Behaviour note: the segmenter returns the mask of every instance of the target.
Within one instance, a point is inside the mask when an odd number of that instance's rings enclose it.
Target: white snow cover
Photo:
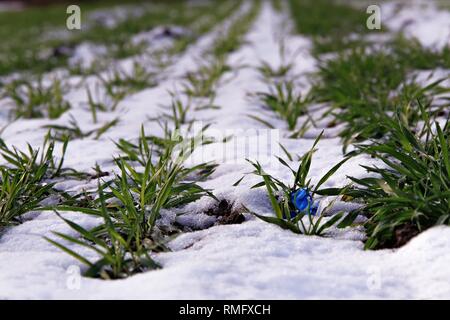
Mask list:
[[[107,49],[105,46],[97,45],[90,43],[85,42],[79,45],[75,48],[74,52],[70,58],[68,62],[70,66],[78,66],[84,69],[88,69],[97,61],[103,56],[107,55]]]
[[[450,44],[450,11],[437,9],[437,5],[434,1],[424,0],[408,0],[406,1],[392,1],[381,4],[382,18],[382,22],[386,24],[390,30],[397,31],[401,31],[408,36],[415,37],[425,46],[440,49]]]
[[[155,254],[155,258],[164,269],[136,275],[124,280],[107,281],[77,277],[78,262],[44,240],[43,236],[54,238],[51,230],[77,236],[63,221],[50,212],[30,213],[24,223],[6,230],[0,237],[0,299],[277,299],[332,299],[379,298],[388,299],[449,298],[450,228],[440,227],[427,230],[399,250],[363,251],[363,234],[360,229],[332,230],[327,237],[300,236],[248,216],[246,222],[239,225],[215,226],[208,229],[184,234],[169,243],[172,252]],[[247,129],[248,145],[253,146],[258,140],[257,132],[250,129],[265,129],[262,124],[249,118],[247,114],[255,114],[269,121],[278,129],[280,142],[292,153],[301,155],[311,147],[314,138],[321,129],[310,129],[304,139],[287,139],[286,124],[273,113],[264,110],[248,97],[247,93],[268,89],[254,68],[263,60],[276,67],[282,62],[277,36],[283,32],[285,16],[274,12],[267,2],[241,48],[228,58],[230,66],[245,65],[225,75],[220,84],[215,104],[222,109],[197,111],[190,116],[200,121],[213,123],[209,131],[233,129]],[[158,127],[144,119],[159,114],[171,100],[166,90],[181,87],[179,76],[194,68],[194,64],[217,33],[216,30],[197,41],[172,67],[166,80],[157,87],[140,92],[122,101],[116,113],[99,114],[100,124],[120,116],[121,122],[99,139],[74,140],[69,145],[65,166],[81,170],[90,170],[97,162],[105,171],[113,168],[111,158],[118,153],[112,140],[137,138],[142,121],[148,133],[158,133]],[[259,213],[270,215],[272,211],[264,189],[249,189],[260,179],[248,175],[238,187],[231,187],[234,182],[253,169],[238,152],[237,161],[223,162],[203,186],[214,190],[215,196],[241,203]],[[91,117],[84,104],[86,97],[82,89],[71,92],[69,97],[76,107],[57,120],[20,120],[7,127],[2,136],[8,144],[24,147],[26,142],[39,146],[46,131],[40,126],[51,123],[68,123],[70,113],[74,115],[81,126],[87,129],[98,126],[91,123]],[[311,176],[314,182],[343,157],[340,139],[336,137],[336,129],[326,129],[326,137],[320,142],[312,163]],[[312,43],[304,37],[286,35],[287,59],[295,62],[295,74],[302,74],[316,70],[316,62],[309,52]],[[327,186],[342,186],[348,181],[346,175],[360,177],[366,174],[359,164],[371,164],[373,160],[364,156],[350,160],[327,182]],[[273,156],[279,153],[262,145],[259,149],[250,149],[248,157],[265,159],[265,170],[288,182],[292,178]],[[202,199],[183,209],[190,213],[184,218],[200,225],[205,223],[202,211],[212,203],[212,199]],[[200,161],[204,158],[222,160],[224,144],[216,143],[207,146],[192,156],[192,162]],[[99,224],[98,219],[77,213],[67,213],[66,217],[88,228]],[[60,188],[67,190],[81,190],[85,188],[95,188],[95,181],[83,184],[67,181],[60,184]],[[72,248],[94,260],[93,253],[67,243]],[[337,201],[336,208],[349,210],[352,204]],[[227,148],[227,159],[233,159],[233,148]],[[72,78],[70,82],[77,83],[80,79]],[[301,76],[297,81],[304,83],[305,79]]]

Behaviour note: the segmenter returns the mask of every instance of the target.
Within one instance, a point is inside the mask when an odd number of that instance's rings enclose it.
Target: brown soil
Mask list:
[[[105,172],[101,171],[102,172],[97,172],[97,173],[90,176],[90,179],[97,179],[108,176],[111,174],[109,172]]]
[[[397,248],[402,246],[409,242],[410,240],[419,234],[419,231],[415,225],[411,224],[405,224],[396,228],[394,233],[395,235],[395,242],[394,247]]]
[[[394,236],[393,240],[385,242],[378,247],[378,249],[390,249],[399,248],[403,246],[408,243],[411,239],[418,235],[420,232],[414,224],[408,223],[402,225],[395,228],[394,231]]]
[[[240,224],[244,222],[246,217],[242,214],[243,210],[239,207],[235,208],[234,203],[230,203],[227,199],[222,199],[218,204],[213,207],[208,209],[205,214],[218,217],[218,222],[217,220],[216,225]]]
[[[336,121],[332,120],[334,121],[329,122],[327,126],[327,128],[332,128],[336,127],[337,124]]]

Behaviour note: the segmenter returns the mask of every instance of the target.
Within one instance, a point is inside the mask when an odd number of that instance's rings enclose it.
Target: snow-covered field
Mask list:
[[[154,258],[163,269],[133,275],[127,279],[110,281],[80,277],[78,273],[85,268],[74,259],[46,241],[43,237],[55,239],[52,230],[77,236],[54,212],[30,212],[23,223],[4,230],[0,238],[0,299],[297,299],[413,299],[450,298],[450,228],[444,226],[428,229],[399,249],[364,250],[364,234],[361,228],[331,229],[326,237],[297,235],[262,221],[248,214],[244,223],[233,225],[216,225],[202,230],[184,233],[169,242],[170,252],[155,253]],[[263,5],[242,46],[226,58],[231,68],[219,81],[214,102],[220,109],[191,110],[188,117],[195,120],[194,127],[211,123],[205,134],[227,137],[230,133],[246,138],[208,144],[196,151],[187,162],[193,164],[213,160],[220,164],[215,172],[200,185],[212,190],[218,198],[241,204],[260,214],[274,215],[264,188],[249,189],[261,179],[248,175],[237,187],[232,185],[253,168],[244,158],[259,159],[268,172],[288,182],[291,174],[274,157],[283,155],[278,142],[293,154],[302,155],[310,149],[316,136],[325,128],[324,138],[319,142],[311,169],[311,177],[314,183],[343,157],[341,139],[337,136],[339,127],[326,128],[327,121],[319,120],[321,105],[316,106],[317,127],[308,129],[302,138],[290,139],[288,127],[274,112],[262,109],[248,94],[266,90],[267,86],[256,69],[264,61],[276,68],[286,61],[293,62],[292,71],[300,88],[306,92],[310,85],[307,75],[317,70],[317,62],[311,53],[312,44],[310,39],[293,33],[287,12],[276,12],[267,0]],[[28,143],[36,147],[42,145],[46,125],[67,125],[73,115],[82,129],[93,129],[116,118],[121,121],[98,139],[89,138],[71,140],[63,166],[89,172],[98,163],[104,172],[114,170],[113,157],[119,155],[114,141],[138,138],[142,123],[147,133],[160,134],[160,127],[147,118],[157,117],[172,100],[167,91],[176,91],[182,96],[183,75],[199,66],[205,50],[220,33],[223,25],[219,25],[187,48],[168,68],[158,86],[132,94],[120,102],[116,110],[98,115],[98,124],[92,124],[91,114],[86,106],[86,85],[94,86],[98,80],[94,77],[85,78],[83,86],[75,86],[83,79],[72,76],[67,79],[73,86],[67,97],[74,107],[57,119],[18,119],[5,128],[1,136],[7,144],[22,148]],[[382,9],[391,18],[386,22],[393,31],[401,28],[409,21],[404,34],[417,37],[426,46],[448,44],[450,37],[450,13],[430,8],[425,10],[413,5],[396,13],[393,4],[388,3]],[[368,156],[362,155],[347,161],[326,184],[326,188],[348,184],[347,176],[364,177],[367,173],[359,164],[369,165],[376,162]],[[203,198],[182,209],[188,214],[177,217],[184,224],[201,228],[211,224],[204,212],[214,200]],[[96,188],[96,180],[86,181],[61,181],[55,186],[66,191],[77,191]],[[86,228],[97,226],[99,219],[83,214],[72,212],[63,214]],[[68,243],[68,247],[94,259],[92,252]],[[125,70],[132,70],[132,58],[116,62]],[[256,115],[275,126],[272,130],[247,115]],[[334,204],[342,210],[350,210],[354,204],[339,201]],[[83,58],[90,59],[90,49],[86,47],[76,51]],[[258,143],[266,136],[271,136],[271,145]],[[250,10],[244,0],[238,15]],[[0,106],[8,107],[6,101],[0,101]]]

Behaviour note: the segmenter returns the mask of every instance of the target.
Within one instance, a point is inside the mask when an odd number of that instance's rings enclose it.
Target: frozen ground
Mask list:
[[[0,242],[0,299],[105,299],[308,299],[383,298],[387,299],[450,298],[450,250],[450,228],[442,227],[427,230],[399,250],[363,251],[363,233],[356,229],[332,230],[326,238],[299,236],[248,216],[246,222],[240,225],[216,226],[205,230],[183,234],[170,243],[173,252],[156,254],[155,259],[162,264],[163,269],[136,275],[124,280],[104,281],[77,277],[78,262],[45,241],[42,236],[52,237],[51,230],[76,235],[52,212],[30,213],[26,222],[3,232]],[[228,62],[233,66],[245,64],[246,68],[235,68],[222,79],[215,102],[222,109],[197,111],[189,115],[199,121],[212,123],[209,134],[222,134],[226,131],[246,130],[247,146],[257,146],[257,129],[266,130],[262,124],[249,118],[247,114],[256,114],[271,122],[278,130],[275,136],[293,154],[302,154],[309,149],[320,128],[308,131],[304,139],[287,139],[286,125],[273,113],[265,111],[249,99],[247,93],[267,89],[254,68],[263,60],[277,67],[282,61],[279,48],[279,34],[286,34],[287,59],[295,62],[295,73],[301,75],[316,70],[315,59],[309,54],[311,43],[307,38],[287,35],[286,17],[275,12],[267,2],[241,48],[231,55]],[[157,87],[140,92],[125,99],[115,113],[101,114],[99,124],[120,116],[121,122],[98,140],[88,138],[70,142],[65,165],[80,170],[89,170],[98,162],[106,171],[113,168],[110,158],[118,153],[112,141],[122,138],[137,138],[143,120],[147,132],[156,132],[157,127],[144,119],[161,113],[161,106],[171,102],[166,90],[180,87],[179,76],[192,69],[204,48],[208,46],[219,30],[215,30],[195,43],[170,69],[168,78]],[[237,187],[231,186],[245,173],[251,171],[251,167],[244,161],[244,157],[259,158],[268,170],[286,181],[290,174],[273,158],[274,154],[282,155],[281,151],[263,146],[250,148],[247,154],[235,153],[231,140],[228,146],[221,143],[210,144],[192,156],[192,162],[208,159],[220,160],[226,158],[203,186],[214,189],[216,196],[241,203],[257,212],[270,215],[272,211],[263,189],[249,190],[258,179],[249,176]],[[39,146],[46,130],[41,125],[52,123],[67,123],[70,113],[86,128],[92,127],[90,115],[83,104],[87,99],[82,89],[70,93],[71,101],[78,102],[72,110],[57,120],[20,120],[7,127],[2,136],[8,144],[22,146],[27,142]],[[342,158],[342,148],[335,129],[326,130],[326,138],[320,142],[312,164],[312,179],[317,179]],[[358,177],[366,175],[360,164],[370,164],[371,158],[359,157],[347,162],[327,183],[328,187],[345,185],[347,173]],[[193,223],[202,224],[202,215],[198,213],[210,204],[212,200],[202,199],[186,208]],[[99,222],[92,217],[68,212],[67,217],[86,227],[94,226]],[[78,190],[95,186],[95,180],[82,185],[71,181],[61,183],[59,187],[68,190]],[[71,247],[93,258],[92,253]],[[344,209],[350,204],[336,203]],[[298,81],[308,86],[302,76]],[[123,66],[130,65],[128,61],[122,61]],[[80,79],[70,79],[75,83]]]

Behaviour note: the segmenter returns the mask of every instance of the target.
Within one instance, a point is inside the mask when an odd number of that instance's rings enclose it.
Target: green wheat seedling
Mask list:
[[[221,1],[223,2],[214,4],[214,10],[210,10],[206,15],[193,15],[191,19],[194,21],[189,24],[189,28],[192,30],[192,34],[186,36],[186,35],[176,40],[171,48],[170,47],[167,53],[172,57],[177,55],[184,51],[191,44],[202,35],[206,33],[211,31],[213,27],[217,25],[225,19],[233,15],[233,14],[240,6],[240,1],[231,1],[227,2]]]
[[[161,230],[155,230],[156,221],[159,219],[161,210],[179,207],[197,200],[205,196],[212,196],[211,192],[204,189],[194,182],[185,181],[190,170],[185,168],[180,163],[174,163],[165,154],[154,164],[148,162],[143,172],[138,171],[129,163],[121,159],[117,160],[117,164],[122,174],[110,185],[111,192],[110,196],[119,200],[121,204],[116,215],[117,220],[120,222],[125,233],[135,232],[135,238],[137,248],[143,244],[153,242],[158,238],[157,235]]]
[[[54,184],[49,181],[52,179],[58,177],[72,174],[71,169],[63,169],[64,156],[66,151],[68,141],[64,142],[62,148],[62,155],[60,160],[56,161],[54,155],[54,150],[55,144],[47,134],[42,150],[35,150],[28,144],[28,153],[20,151],[15,148],[10,148],[0,139],[0,154],[7,164],[0,166],[1,175],[0,194],[0,227],[3,227],[20,223],[22,216],[26,213],[38,209],[42,201],[52,194],[56,193],[53,189]]]
[[[141,133],[137,143],[121,139],[116,144],[117,148],[122,152],[121,158],[128,162],[129,161],[139,163],[143,168],[149,162],[152,156],[164,157],[166,154],[176,146],[178,147],[183,139],[179,136],[175,134],[176,130],[174,131],[170,130],[168,126],[164,124],[163,129],[165,134],[161,137],[157,136],[147,136],[143,127],[141,129]],[[204,163],[188,168],[184,168],[182,176],[186,178],[193,177],[193,179],[198,181],[203,180],[213,173],[217,165],[213,163]],[[194,141],[204,144],[209,143],[209,140],[203,137],[203,131]],[[188,145],[185,140],[184,145]],[[190,153],[194,150],[192,149],[189,153]]]
[[[290,10],[298,32],[312,37],[314,44],[313,52],[317,55],[325,53],[342,51],[364,45],[365,41],[360,37],[370,31],[375,32],[366,28],[367,15],[364,10],[357,8],[342,1],[326,0],[289,0]],[[356,38],[351,36],[356,34],[360,36]]]
[[[147,236],[151,236],[156,221],[159,217],[161,209],[167,209],[181,206],[199,199],[204,196],[214,197],[211,192],[200,187],[195,181],[198,177],[193,179],[192,173],[211,168],[206,164],[201,164],[190,168],[184,167],[184,162],[191,154],[198,144],[199,137],[173,139],[161,148],[160,146],[158,161],[153,159],[153,150],[149,145],[142,127],[139,150],[141,155],[135,154],[131,157],[128,151],[126,158],[117,159],[116,163],[120,169],[121,175],[115,181],[112,187],[112,194],[122,202],[130,203],[131,198],[125,198],[132,194],[138,195],[139,201],[135,207],[139,208],[142,226],[141,231]],[[143,171],[136,170],[133,165],[134,161],[129,158],[135,158],[143,167]]]
[[[418,70],[426,70],[439,68],[448,69],[450,68],[450,46],[448,45],[441,49],[424,47],[418,39],[405,38],[401,33],[388,44],[392,48],[392,52],[399,60],[404,62],[411,66],[411,68]]]
[[[10,148],[6,145],[4,141],[0,139],[0,154],[7,163],[7,169],[15,171],[29,171],[33,175],[40,176],[47,179],[51,179],[62,175],[71,170],[69,169],[63,169],[63,166],[65,155],[69,141],[68,139],[62,140],[62,154],[59,161],[56,161],[54,155],[55,143],[49,132],[45,137],[42,148],[40,149],[35,149],[28,143],[28,153],[21,151],[14,147]],[[40,171],[45,169],[45,171],[42,176]]]
[[[144,127],[142,125],[140,134],[137,143],[123,139],[121,139],[115,143],[117,148],[122,152],[121,158],[127,161],[138,162],[143,168],[150,159],[150,153],[158,156],[163,154],[166,149],[173,145],[174,141],[172,134],[168,128],[168,126],[164,127],[164,137],[148,136],[145,133]]]
[[[223,74],[231,70],[229,66],[226,63],[226,59],[227,55],[236,50],[241,46],[243,37],[250,27],[260,9],[260,1],[256,1],[252,3],[252,7],[250,11],[237,19],[225,33],[218,38],[217,38],[212,47],[206,54],[211,54],[212,58],[208,61],[200,66],[199,70],[195,72],[189,72],[186,76],[186,82],[184,85],[184,89],[186,94],[191,97],[212,97],[215,93],[215,88]]]
[[[313,218],[317,213],[317,205],[313,199],[315,195],[338,195],[343,193],[344,188],[337,188],[319,189],[350,157],[347,157],[330,169],[319,181],[316,185],[311,184],[311,180],[308,178],[313,155],[316,150],[316,146],[322,136],[323,132],[315,141],[311,149],[300,160],[299,166],[297,170],[292,169],[284,159],[278,158],[281,164],[286,167],[293,173],[294,181],[292,185],[287,185],[278,179],[265,172],[259,163],[248,160],[251,165],[255,168],[253,174],[261,177],[264,180],[251,188],[265,187],[267,191],[273,209],[275,213],[275,217],[264,216],[254,213],[255,216],[264,221],[278,226],[291,231],[297,234],[312,235],[322,235],[329,227],[336,226],[339,228],[343,228],[349,225],[353,222],[352,216],[348,215],[344,217],[344,212],[337,213],[326,222],[322,223],[323,218],[327,210],[332,204],[323,210],[318,218]],[[302,190],[305,192],[305,200],[308,205],[300,210],[291,199],[295,193]],[[304,219],[308,219],[309,224],[305,226]],[[234,184],[238,185],[243,179]]]
[[[392,96],[392,105],[396,106],[397,112],[401,117],[403,122],[409,124],[411,128],[413,128],[422,121],[421,107],[425,106],[430,118],[436,118],[441,116],[450,105],[450,96],[448,95],[450,92],[450,88],[441,85],[446,79],[440,79],[432,83],[425,87],[420,86],[414,77],[413,79],[403,83],[397,94]]]
[[[165,230],[156,224],[160,216],[161,210],[182,206],[197,200],[204,196],[214,197],[211,192],[200,187],[195,181],[188,180],[192,177],[191,173],[204,167],[185,168],[183,164],[184,160],[191,154],[196,144],[192,139],[181,139],[173,140],[160,150],[158,160],[153,158],[154,153],[142,127],[140,144],[136,151],[127,144],[126,155],[115,160],[120,172],[115,178],[99,187],[99,199],[90,203],[94,208],[75,207],[66,205],[58,207],[57,211],[74,211],[102,217],[105,223],[91,230],[86,230],[66,219],[63,220],[84,237],[86,241],[61,234],[56,234],[68,241],[97,251],[100,256],[99,260],[93,263],[69,248],[52,240],[48,240],[89,267],[85,274],[86,276],[99,277],[106,279],[126,277],[134,273],[159,267],[150,257],[151,251],[167,250],[164,239],[168,236]],[[136,162],[140,164],[139,168],[134,167]]]
[[[173,65],[174,60],[177,58],[176,54],[171,52],[167,52],[167,50],[163,49],[161,50],[157,50],[149,52],[145,52],[143,55],[143,60],[155,70],[161,75],[169,66]],[[180,48],[181,52],[185,49]]]
[[[291,63],[287,64],[283,64],[277,67],[274,67],[265,61],[262,61],[260,65],[256,68],[258,72],[262,75],[263,79],[267,80],[268,81],[276,79],[284,78],[288,75],[294,65]]]
[[[226,64],[224,59],[216,59],[202,64],[199,69],[195,72],[190,72],[186,75],[186,79],[183,85],[185,94],[186,94],[190,97],[210,97],[214,95],[217,83],[223,74],[231,70]]]
[[[87,241],[82,240],[58,233],[57,235],[68,241],[97,251],[100,255],[101,259],[93,263],[69,248],[52,240],[47,240],[88,266],[85,276],[107,279],[122,278],[138,272],[158,268],[157,264],[150,258],[149,252],[168,249],[160,242],[160,230],[156,231],[155,226],[161,210],[180,206],[195,201],[204,196],[213,196],[210,192],[200,187],[196,183],[184,181],[194,169],[183,168],[182,161],[191,151],[183,153],[191,148],[191,141],[187,142],[182,148],[183,152],[175,155],[176,148],[181,142],[177,141],[167,146],[155,163],[152,157],[152,152],[142,129],[142,158],[136,154],[134,157],[124,157],[116,160],[120,173],[114,180],[105,184],[109,190],[104,194],[103,187],[99,187],[99,198],[95,203],[100,205],[100,208],[85,208],[66,206],[59,206],[58,211],[74,211],[103,217],[105,223],[91,230],[86,230],[65,218],[64,221],[81,234]],[[144,172],[136,170],[133,165],[134,159],[140,159],[144,162]],[[117,199],[116,204],[105,204],[108,199]]]
[[[399,112],[394,119],[387,119],[381,124],[390,130],[390,137],[383,142],[374,141],[372,145],[360,145],[359,150],[370,155],[383,162],[385,166],[362,166],[375,176],[361,179],[351,178],[355,184],[354,188],[346,190],[348,195],[358,200],[362,200],[367,204],[359,211],[368,215],[369,220],[366,224],[368,238],[365,248],[370,249],[399,246],[405,243],[404,239],[396,239],[396,232],[406,228],[413,231],[413,235],[435,225],[450,225],[450,138],[450,127],[448,118],[443,127],[437,122],[433,122],[429,117],[425,108],[420,106],[423,125],[421,130],[412,131]]]
[[[149,88],[155,87],[157,84],[156,75],[152,72],[147,71],[141,64],[135,61],[131,72],[127,72],[115,66],[115,69],[103,76],[99,74],[97,76],[104,87],[108,95],[115,101],[123,100],[126,96],[143,90]]]
[[[412,82],[405,81],[409,71],[415,71],[416,62],[408,59],[402,59],[394,53],[381,50],[369,52],[365,49],[356,49],[349,52],[340,54],[336,59],[324,61],[320,67],[319,76],[319,83],[315,84],[312,90],[312,94],[316,101],[331,104],[330,114],[335,118],[333,122],[346,124],[344,128],[340,133],[345,148],[352,143],[370,139],[383,137],[387,132],[385,127],[378,125],[386,115],[393,112],[399,107],[410,106],[408,113],[411,127],[415,125],[415,119],[420,118],[416,100],[430,101],[433,96],[447,92],[450,88],[442,88],[441,84],[444,79],[436,81],[426,86],[420,86]],[[436,113],[440,112],[431,108],[430,112]]]
[[[97,58],[88,66],[84,66],[81,62],[68,64],[66,67],[70,75],[75,76],[80,76],[84,79],[87,77],[98,74],[101,72],[106,70],[108,65],[108,62],[103,59],[99,58]]]
[[[113,59],[123,59],[129,57],[137,56],[142,54],[144,51],[146,46],[142,43],[135,44],[131,41],[127,39],[128,40],[120,40],[109,46],[108,51],[108,57],[112,58]]]
[[[67,139],[71,140],[76,139],[82,139],[88,137],[93,133],[90,131],[86,132],[81,129],[76,119],[72,115],[69,121],[69,125],[66,126],[62,125],[48,125],[43,128],[49,129],[53,138],[58,141],[61,141]]]
[[[98,140],[102,135],[115,126],[120,122],[119,118],[117,118],[107,122],[101,126],[95,129],[84,131],[79,125],[75,118],[72,115],[68,125],[47,125],[43,128],[49,129],[53,138],[58,141],[70,140],[77,139],[83,139],[88,137],[92,137],[93,139]]]
[[[33,171],[28,170],[24,171],[10,170],[6,168],[0,168],[1,177],[0,192],[0,228],[21,223],[21,217],[26,213],[38,209],[42,201],[52,193],[53,184],[41,183],[47,168],[43,165]]]
[[[243,44],[243,40],[244,36],[247,32],[249,30],[261,9],[261,1],[253,1],[251,9],[245,14],[237,19],[224,34],[217,38],[212,48],[211,53],[217,58],[224,58],[229,54],[237,50]]]
[[[196,19],[190,26],[193,30],[195,34],[204,34],[212,30],[213,27],[218,25],[219,23],[228,18],[241,7],[241,3],[238,1],[231,1],[227,2],[223,1],[214,5],[215,10],[208,10],[207,15],[199,16],[197,17],[201,19]]]
[[[120,101],[117,98],[111,99],[105,95],[102,99],[99,94],[97,89],[97,94],[95,100],[94,98],[90,89],[91,88],[86,88],[87,92],[89,109],[91,111],[92,117],[94,123],[97,123],[97,113],[100,112],[115,111]]]
[[[182,125],[191,124],[194,120],[188,119],[188,115],[190,110],[192,110],[192,103],[190,97],[187,102],[182,101],[175,93],[170,93],[172,100],[170,108],[171,110],[171,114],[165,113],[161,116],[166,119],[173,124],[175,129],[180,129]]]
[[[258,92],[254,94],[261,104],[266,108],[276,112],[281,118],[287,122],[289,130],[295,130],[297,125],[297,121],[300,116],[307,114],[307,105],[311,102],[311,98],[308,95],[304,97],[299,93],[295,93],[294,84],[292,81],[282,81],[274,84],[269,88],[269,92]],[[250,116],[254,119],[260,121],[258,116]],[[306,121],[303,126],[307,125]]]
[[[4,91],[4,96],[10,99],[15,107],[14,114],[16,118],[38,118],[47,117],[51,119],[59,118],[62,114],[71,108],[70,103],[64,99],[65,88],[59,79],[54,79],[51,85],[49,86],[44,85],[41,77],[37,81],[21,80],[16,80],[5,86]]]
[[[81,239],[57,232],[54,232],[55,235],[64,240],[88,249],[95,252],[99,257],[98,261],[92,262],[67,246],[54,240],[45,237],[46,240],[81,262],[88,267],[84,274],[85,277],[99,278],[107,280],[124,278],[136,273],[159,268],[161,267],[150,257],[149,252],[141,247],[134,247],[134,233],[126,234],[121,232],[117,226],[117,222],[111,218],[117,213],[112,213],[107,207],[106,202],[106,198],[100,185],[99,186],[99,198],[100,208],[93,213],[103,218],[102,234],[97,236],[95,232],[86,229],[79,225],[65,218],[58,214],[60,218],[82,237]],[[79,211],[92,214],[91,210],[84,209],[80,208]]]

